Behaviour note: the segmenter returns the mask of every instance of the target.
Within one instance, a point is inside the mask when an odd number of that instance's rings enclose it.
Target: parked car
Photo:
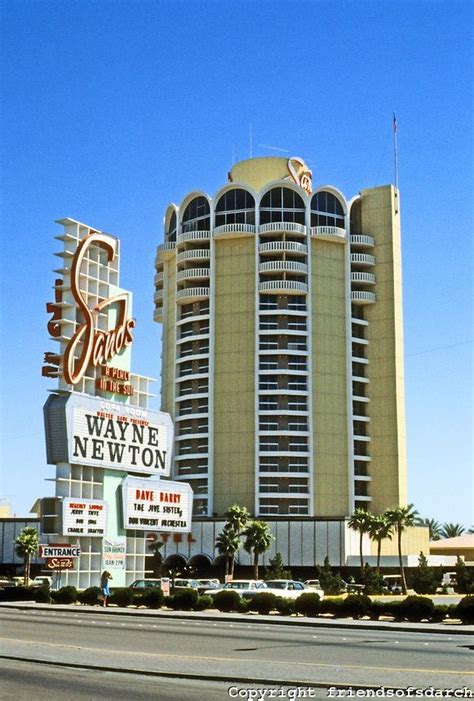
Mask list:
[[[160,588],[161,586],[161,579],[140,579],[134,581],[129,587],[133,589]]]
[[[15,587],[17,586],[16,582],[9,579],[0,579],[0,589]]]
[[[320,580],[318,579],[310,579],[304,581],[304,586],[307,588],[321,589]]]
[[[174,589],[180,589],[187,588],[198,589],[199,585],[197,580],[194,579],[176,578],[174,580]],[[171,579],[170,582],[171,585]]]
[[[221,584],[220,580],[216,579],[197,579],[198,585],[198,592],[201,594],[208,590],[216,590],[216,591],[221,589],[223,585]]]
[[[349,593],[359,593],[363,591],[366,585],[362,584],[358,584],[354,582],[348,582],[344,580],[341,580],[343,588],[343,591]]]
[[[280,579],[276,580],[268,580],[265,582],[266,586],[266,590],[271,592],[278,596],[294,599],[298,598],[302,593],[308,593],[308,588],[301,582],[291,580]],[[318,594],[322,600],[324,597],[324,593],[321,588],[315,586],[311,586],[310,591]]]
[[[266,586],[264,582],[260,580],[234,580],[227,582],[221,589],[209,589],[204,592],[205,595],[210,595],[212,596],[216,594],[220,591],[232,590],[236,591],[241,596],[247,598],[251,598],[260,591],[266,590]]]
[[[53,581],[52,577],[46,576],[37,576],[33,579],[33,582],[32,586],[35,587],[41,587],[45,586],[52,589]]]

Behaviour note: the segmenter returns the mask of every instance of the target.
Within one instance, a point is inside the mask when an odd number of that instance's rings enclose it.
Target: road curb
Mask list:
[[[409,624],[401,625],[396,622],[363,621],[332,619],[316,619],[306,618],[290,619],[286,617],[275,616],[226,614],[221,612],[214,614],[204,614],[200,612],[171,612],[146,609],[138,610],[95,606],[54,605],[23,602],[1,602],[0,610],[16,609],[21,610],[30,610],[76,612],[83,614],[88,614],[112,616],[140,617],[154,619],[162,619],[217,622],[248,623],[287,626],[306,626],[314,628],[362,630],[375,630],[389,632],[400,632],[430,634],[467,635],[474,633],[474,626],[470,625],[455,624],[449,627],[438,624]]]
[[[379,685],[333,682],[313,682],[309,680],[285,680],[249,677],[221,676],[216,675],[174,672],[166,672],[151,670],[143,670],[135,668],[128,669],[112,667],[104,665],[88,665],[76,663],[53,661],[0,654],[0,660],[21,661],[32,664],[90,671],[98,671],[151,677],[225,683],[234,684],[247,684],[253,686],[261,685],[266,686],[305,687],[327,689],[334,687],[338,689],[348,689],[381,690]],[[384,690],[400,690],[404,687],[384,686]]]

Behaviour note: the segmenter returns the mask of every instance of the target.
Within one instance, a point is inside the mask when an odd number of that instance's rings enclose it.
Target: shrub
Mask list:
[[[363,581],[364,583],[364,592],[366,595],[373,594],[382,594],[383,590],[383,576],[377,570],[373,568],[367,563],[365,564]]]
[[[223,612],[237,611],[241,610],[241,598],[238,593],[234,590],[223,590],[214,595],[214,604],[217,609]]]
[[[174,590],[175,592],[172,597],[169,597],[168,605],[175,610],[193,610],[197,604],[199,595],[196,589],[188,588]]]
[[[31,601],[34,600],[34,596],[32,587],[18,586],[20,587],[8,587],[0,591],[0,601],[23,601],[27,600]]]
[[[333,574],[330,565],[328,556],[326,556],[323,567],[318,567],[318,571],[321,587],[325,594],[334,595],[340,594],[344,589],[341,577],[338,573]]]
[[[143,605],[149,608],[154,609],[159,609],[163,605],[164,601],[164,595],[162,591],[159,587],[153,587],[151,588],[145,589],[141,595],[139,605]]]
[[[435,594],[437,589],[441,582],[442,578],[442,569],[428,566],[427,559],[421,551],[420,553],[418,567],[411,572],[411,581],[413,589],[419,594]]]
[[[319,613],[324,614],[331,614],[336,617],[340,616],[343,601],[342,599],[326,598],[321,601],[320,605],[320,609]]]
[[[50,590],[48,586],[42,586],[37,588],[33,588],[32,593],[32,597],[36,603],[51,603],[51,595]]]
[[[431,616],[430,620],[433,622],[441,622],[447,617],[449,608],[448,605],[436,605]]]
[[[467,568],[463,560],[458,555],[456,566],[456,584],[454,588],[457,593],[466,594],[474,594],[474,568],[471,567]]]
[[[470,595],[466,595],[457,605],[456,610],[456,614],[459,619],[464,623],[470,624],[474,623],[474,596]]]
[[[88,605],[95,605],[99,603],[99,596],[101,595],[101,591],[100,587],[95,586],[87,588],[83,591],[79,592],[78,599],[81,604]]]
[[[247,613],[250,609],[249,610],[250,604],[250,599],[241,596],[238,611],[241,613]]]
[[[292,615],[295,611],[295,600],[289,598],[281,597],[277,597],[275,603],[275,607],[279,614],[284,615]]]
[[[276,599],[276,595],[271,592],[259,592],[250,601],[249,610],[256,611],[260,614],[264,615],[268,615],[275,607]]]
[[[108,603],[114,604],[120,607],[127,607],[133,602],[134,598],[134,593],[132,589],[126,588],[116,588],[111,594],[108,600]]]
[[[214,605],[212,596],[208,595],[199,596],[194,610],[198,611],[202,611],[206,609],[213,608]]]
[[[279,579],[292,579],[291,571],[284,568],[284,565],[281,553],[277,552],[275,555],[275,557],[269,560],[269,566],[265,572],[264,579],[268,580]]]
[[[382,615],[390,616],[394,618],[396,621],[403,620],[403,615],[401,611],[401,601],[388,601],[386,602],[380,602],[382,605]]]
[[[75,587],[70,585],[62,587],[57,591],[51,591],[51,597],[55,603],[64,604],[70,604],[75,603],[78,597],[78,593]]]
[[[350,594],[342,601],[341,612],[344,617],[351,617],[355,619],[370,615],[372,603],[369,597],[365,594]]]
[[[428,597],[413,595],[407,597],[399,603],[399,607],[400,615],[405,619],[413,622],[420,621],[424,619],[430,619],[434,610],[434,602]]]
[[[371,601],[371,605],[368,614],[371,620],[379,620],[380,616],[384,614],[384,606],[383,602],[377,601]]]
[[[300,613],[306,616],[311,617],[317,616],[319,612],[321,603],[320,600],[320,596],[315,592],[305,592],[298,597],[295,601],[295,608],[296,612]]]

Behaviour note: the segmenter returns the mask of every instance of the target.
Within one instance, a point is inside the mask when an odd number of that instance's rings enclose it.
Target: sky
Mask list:
[[[224,183],[233,159],[285,154],[305,157],[313,171],[313,185],[334,184],[349,198],[364,188],[394,182],[392,112],[397,114],[403,255],[406,408],[409,499],[423,516],[470,526],[474,523],[472,461],[472,287],[473,100],[472,3],[467,1],[244,1],[48,1],[1,0],[1,12],[1,301],[1,496],[9,500],[14,514],[25,516],[37,497],[54,494],[54,467],[46,464],[42,407],[54,383],[40,376],[44,351],[56,350],[47,333],[45,303],[51,301],[60,227],[53,221],[68,216],[121,238],[121,285],[134,293],[135,332],[133,371],[159,378],[161,326],[153,322],[153,267],[156,247],[163,239],[163,215],[168,202],[179,202],[191,190],[202,189],[213,195]]]

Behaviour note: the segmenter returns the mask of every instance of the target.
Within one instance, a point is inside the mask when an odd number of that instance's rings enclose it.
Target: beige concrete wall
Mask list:
[[[255,366],[255,241],[253,237],[215,240],[215,364],[214,387],[214,512],[221,516],[233,502],[245,506],[253,513],[255,508],[255,408],[254,370]]]
[[[407,528],[402,535],[402,552],[403,556],[410,555],[418,556],[422,551],[427,558],[430,552],[429,545],[429,528],[419,526]],[[392,540],[384,539],[382,542],[381,556],[393,556],[398,555],[398,549],[397,534],[393,532]],[[371,540],[371,555],[377,555],[377,543]]]
[[[312,287],[312,381],[313,402],[314,512],[314,516],[342,516],[350,513],[348,482],[348,459],[346,367],[345,249],[344,245],[313,239],[311,243]]]
[[[370,453],[372,458],[370,470],[372,480],[370,489],[372,498],[371,511],[381,513],[384,509],[407,504],[404,393],[403,330],[402,303],[400,219],[398,199],[392,185],[362,191],[361,215],[362,219],[362,233],[375,237],[374,254],[377,260],[373,271],[376,277],[376,303],[366,307],[366,318],[369,322],[368,333],[368,374],[371,381],[368,386],[371,442]]]
[[[164,261],[164,278],[162,344],[161,405],[161,410],[170,413],[174,419],[174,377],[176,345],[176,255],[172,259]]]

